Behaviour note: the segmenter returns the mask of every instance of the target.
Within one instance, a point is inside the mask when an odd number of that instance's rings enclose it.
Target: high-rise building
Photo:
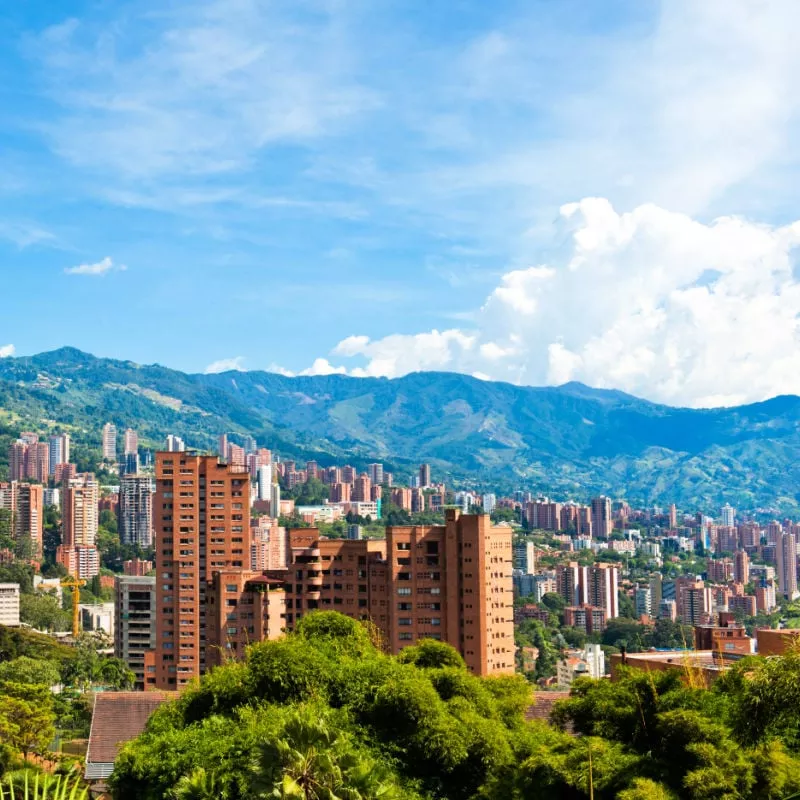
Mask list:
[[[675,529],[677,526],[677,511],[676,506],[674,503],[669,506],[669,517],[668,521],[670,529]]]
[[[384,481],[384,468],[382,463],[374,463],[368,465],[368,474],[373,485],[382,485]]]
[[[407,488],[399,487],[392,489],[391,495],[391,502],[400,508],[407,511],[411,511],[412,494],[412,490]]]
[[[162,452],[156,454],[156,487],[154,520],[157,581],[157,640],[155,656],[155,685],[163,689],[180,689],[207,670],[206,648],[207,640],[206,594],[216,573],[228,570],[247,570],[250,561],[250,483],[246,467],[222,463],[217,457]]]
[[[634,598],[635,609],[637,617],[646,616],[652,616],[653,607],[652,600],[652,593],[650,585],[646,586],[639,586],[635,589]]]
[[[116,427],[113,423],[109,422],[103,426],[102,433],[102,455],[103,459],[111,461],[116,461],[117,455],[117,431]]]
[[[22,480],[26,478],[26,456],[27,446],[23,441],[19,440],[10,445],[8,453],[9,469],[9,477],[12,482]]]
[[[472,672],[482,675],[514,672],[512,562],[512,528],[505,526],[493,527],[487,515],[462,516],[456,509],[448,509],[444,526],[388,527],[386,540],[365,540],[323,539],[315,529],[290,530],[292,586],[286,597],[286,626],[292,628],[304,613],[317,609],[336,610],[357,619],[369,619],[383,632],[389,651],[395,653],[425,637],[445,641],[458,648]],[[330,579],[322,573],[330,568]]]
[[[166,440],[166,452],[185,452],[185,443],[183,439],[177,435],[169,434]]]
[[[257,467],[257,500],[269,502],[270,498],[270,494],[273,481],[272,464],[263,464]]]
[[[41,555],[43,537],[44,491],[41,485],[13,481],[9,483],[0,483],[0,509],[11,512],[11,536],[20,548],[25,540],[30,540],[30,553],[33,558]]]
[[[119,497],[119,532],[121,543],[128,545],[137,545],[143,548],[148,548],[152,545],[153,535],[152,527],[153,509],[153,494],[154,490],[153,481],[149,476],[133,475],[126,475],[121,479]]]
[[[124,455],[133,454],[138,454],[138,435],[136,431],[130,428],[125,431],[123,439],[124,449],[123,451]]]
[[[281,491],[279,483],[273,483],[271,487],[270,493],[269,506],[270,516],[276,519],[280,516],[281,496]]]
[[[727,503],[721,508],[721,526],[732,528],[735,524],[735,509]]]
[[[255,454],[257,450],[257,443],[254,437],[250,435],[246,435],[243,439],[243,446],[246,454]]]
[[[496,495],[492,493],[488,493],[482,495],[482,505],[484,513],[491,514],[494,512],[496,505]]]
[[[780,533],[776,541],[776,570],[780,592],[785,598],[793,599],[798,595],[797,580],[797,554],[796,537],[790,533]]]
[[[228,438],[227,434],[221,434],[218,438],[218,455],[223,461],[227,462],[229,458],[229,445]]]
[[[557,567],[557,585],[558,591],[570,606],[589,605],[603,610],[608,620],[619,616],[619,571],[617,567],[606,564],[597,564],[591,567],[580,566],[576,561]]]
[[[85,580],[90,580],[99,574],[99,554],[96,546],[68,545],[59,545],[56,552],[56,562],[62,565],[69,575]]]
[[[122,474],[127,475],[134,475],[138,474],[140,470],[139,453],[137,452],[132,452],[124,454],[124,461],[122,465]]]
[[[429,464],[425,463],[420,465],[419,472],[419,488],[428,488],[431,484],[431,469]]]
[[[734,555],[734,581],[738,583],[745,584],[749,583],[750,578],[749,557],[745,550],[737,550]]]
[[[369,477],[365,472],[356,478],[351,493],[351,501],[358,502],[371,502],[371,487],[372,483]]]
[[[411,491],[411,513],[424,513],[426,509],[426,496],[424,492],[421,488],[413,488]]]
[[[514,544],[513,549],[513,563],[514,569],[522,571],[524,574],[531,575],[536,573],[535,542],[522,540]]]
[[[613,531],[613,526],[611,502],[609,498],[605,496],[600,496],[591,500],[591,512],[592,534],[595,538],[609,539]]]
[[[330,503],[346,503],[351,501],[352,485],[347,483],[333,483],[330,488]]]
[[[234,444],[230,443],[228,445],[228,463],[235,466],[246,467],[246,456],[244,448]]]
[[[48,443],[49,451],[49,475],[54,476],[57,464],[64,464],[69,462],[70,454],[70,436],[66,434],[57,434],[49,437]]]
[[[156,577],[116,575],[114,580],[115,586],[115,612],[114,653],[115,657],[122,659],[136,676],[135,688],[143,691],[145,687],[145,653],[154,650],[156,645]]]
[[[92,474],[84,474],[71,480],[64,488],[62,494],[62,508],[63,544],[68,546],[77,545],[92,547],[96,545],[96,540],[98,525],[99,486]]]

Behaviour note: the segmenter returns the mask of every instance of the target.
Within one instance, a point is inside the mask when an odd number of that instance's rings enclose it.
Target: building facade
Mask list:
[[[156,639],[156,577],[118,575],[114,577],[115,587],[115,617],[114,650],[115,657],[122,659],[136,676],[136,689],[141,690],[145,689],[145,653],[155,649]]]
[[[153,481],[149,476],[135,475],[125,475],[120,481],[119,506],[119,532],[121,543],[129,545],[137,545],[143,548],[149,548],[152,544],[153,494],[154,490]]]

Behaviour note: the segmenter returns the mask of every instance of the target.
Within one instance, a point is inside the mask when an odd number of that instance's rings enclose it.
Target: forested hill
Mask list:
[[[659,503],[677,502],[682,508],[714,508],[726,501],[743,508],[766,507],[791,513],[800,507],[800,398],[791,395],[737,408],[705,410],[677,409],[644,401],[617,391],[598,390],[574,383],[558,387],[524,387],[475,379],[461,374],[425,372],[394,379],[331,376],[291,377],[257,371],[195,376],[159,366],[97,358],[70,347],[32,357],[0,359],[0,437],[7,439],[25,427],[41,428],[43,422],[69,427],[80,442],[99,441],[99,429],[106,420],[137,428],[143,440],[160,444],[168,431],[183,436],[191,447],[212,447],[218,432],[249,433],[286,456],[362,464],[379,459],[402,474],[424,459],[432,462],[436,476],[480,487],[521,488],[578,500],[599,491],[634,502]],[[0,451],[5,458],[5,441],[0,438]]]

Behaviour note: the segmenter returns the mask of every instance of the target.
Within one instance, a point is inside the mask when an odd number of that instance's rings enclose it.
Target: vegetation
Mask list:
[[[123,749],[110,783],[116,800],[164,798],[298,798],[485,800],[527,800],[538,797],[644,800],[764,800],[789,797],[800,790],[800,655],[768,660],[751,658],[734,667],[710,689],[697,688],[679,671],[646,674],[623,669],[617,682],[578,679],[569,700],[557,705],[554,727],[524,718],[531,700],[530,687],[518,677],[480,679],[471,675],[454,649],[436,641],[424,641],[393,658],[382,654],[369,627],[332,612],[316,612],[306,616],[286,639],[251,646],[246,662],[219,667],[175,701],[156,711],[143,735]]]
[[[796,487],[800,481],[800,398],[782,397],[750,406],[704,410],[666,408],[613,391],[594,390],[577,384],[545,389],[476,380],[464,375],[417,373],[396,380],[372,379],[351,380],[339,375],[290,377],[259,372],[211,375],[188,375],[165,368],[97,358],[69,348],[28,358],[0,359],[0,408],[6,412],[0,423],[0,479],[4,473],[7,444],[22,428],[44,420],[55,420],[73,436],[73,451],[80,470],[96,468],[101,420],[135,425],[144,444],[160,443],[165,431],[177,433],[192,447],[213,448],[219,432],[247,433],[268,441],[287,458],[315,458],[323,464],[351,461],[361,468],[381,454],[391,454],[394,472],[410,471],[424,452],[438,474],[452,484],[454,477],[491,485],[497,491],[516,488],[522,480],[546,494],[573,497],[579,485],[586,495],[602,492],[644,505],[676,501],[681,507],[717,508],[726,501],[743,508],[775,508],[791,516],[799,511]]]

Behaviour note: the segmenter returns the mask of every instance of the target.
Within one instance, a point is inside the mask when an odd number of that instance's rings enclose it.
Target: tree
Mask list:
[[[68,631],[71,627],[71,615],[60,607],[57,599],[54,595],[38,592],[30,594],[20,594],[20,619],[38,630],[45,631]]]
[[[31,752],[42,753],[55,734],[52,696],[48,687],[4,681],[0,685],[0,695],[2,699],[0,706],[0,739],[5,741],[26,759]]]
[[[21,656],[11,660],[0,663],[0,683],[7,682],[25,684],[42,685],[48,687],[52,687],[60,682],[60,676],[58,668],[53,662],[45,660],[32,658],[27,656]]]
[[[82,786],[79,778],[72,775],[50,775],[29,770],[25,770],[19,773],[13,773],[5,777],[0,783],[0,800],[88,800],[88,789]]]

